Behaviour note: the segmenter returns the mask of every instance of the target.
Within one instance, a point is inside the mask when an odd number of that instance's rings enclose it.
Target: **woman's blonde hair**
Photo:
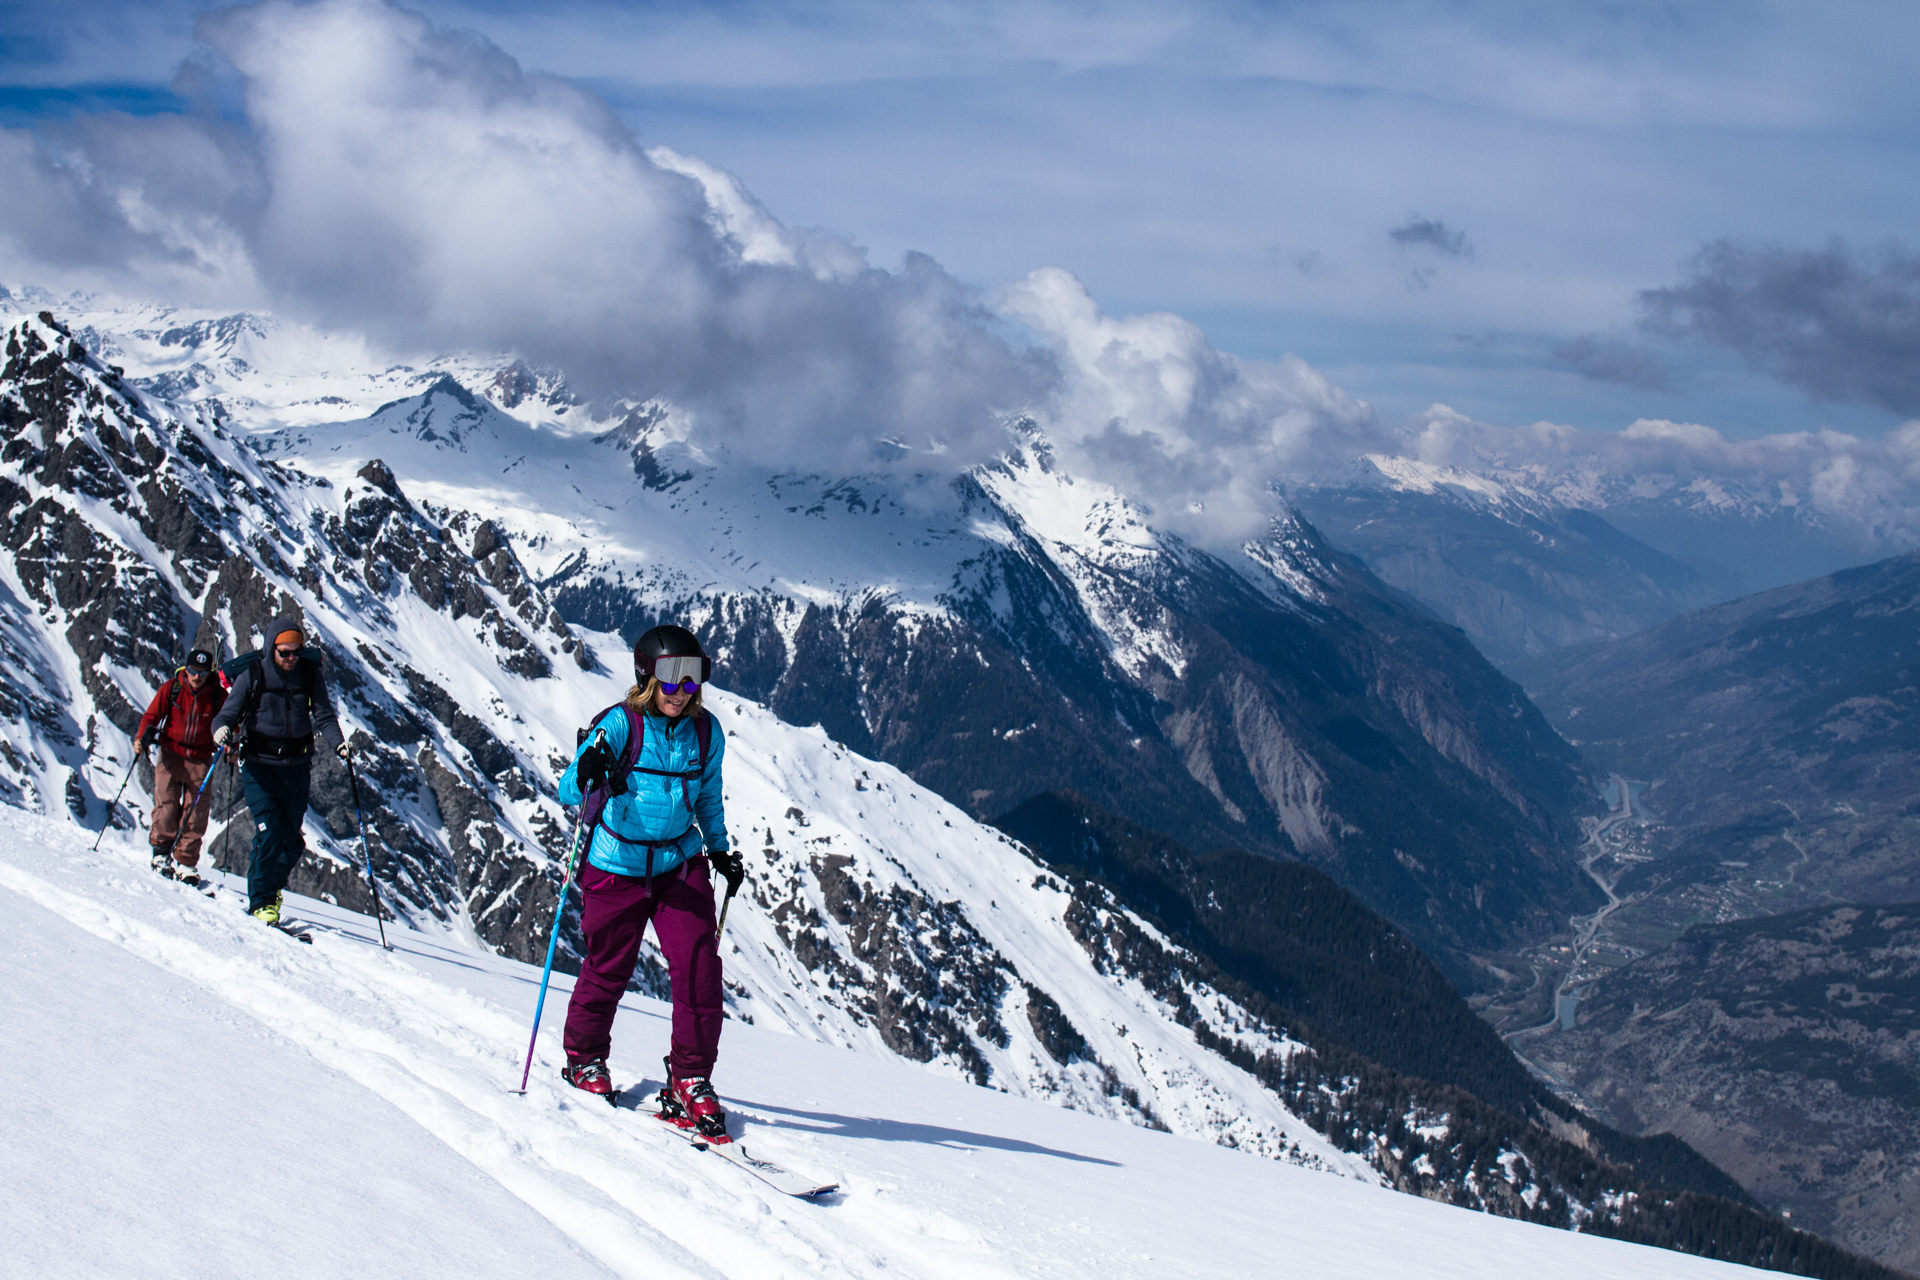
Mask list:
[[[626,700],[628,705],[649,715],[659,715],[655,701],[661,683],[657,677],[649,676],[644,686],[636,684],[630,687]],[[704,691],[704,686],[696,691],[682,715],[695,717],[705,714],[702,703]]]

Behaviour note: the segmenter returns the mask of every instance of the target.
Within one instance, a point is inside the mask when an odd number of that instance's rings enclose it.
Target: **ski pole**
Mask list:
[[[728,909],[736,891],[736,882],[729,881],[727,892],[723,900],[716,928],[716,944],[723,935]]]
[[[226,747],[220,746],[210,761],[202,782],[196,790],[192,801],[183,808],[174,838],[167,847],[167,857],[171,857],[186,829],[192,813],[198,806],[200,799],[216,773],[221,759],[226,753]]]
[[[524,1096],[530,1076],[531,1064],[556,951],[558,933],[563,916],[568,891],[570,887],[580,848],[581,836],[586,824],[577,821],[554,918],[536,1005],[536,1010],[520,1088],[516,1091]]]
[[[362,844],[368,882],[373,897],[375,917],[383,950],[392,950],[385,938],[381,904],[365,830],[356,776],[350,752],[345,760],[351,793],[356,813],[356,820]]]
[[[119,803],[120,799],[129,783],[135,767],[141,754],[136,743],[136,750],[129,762],[127,772],[113,799],[108,805],[101,830],[97,835],[92,850],[97,852],[100,841],[111,824],[111,818],[114,807]]]
[[[221,852],[215,859],[216,868],[224,869],[225,865],[222,859],[230,853],[230,839],[232,811],[234,806],[234,775],[237,768],[231,756],[228,761],[228,777],[225,785],[226,797],[222,819],[222,831],[220,836]]]

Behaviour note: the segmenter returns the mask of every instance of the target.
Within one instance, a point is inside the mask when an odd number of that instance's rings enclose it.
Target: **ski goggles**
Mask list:
[[[698,691],[706,660],[698,656],[663,656],[653,659],[652,674],[660,683],[662,691],[669,694],[690,693]]]

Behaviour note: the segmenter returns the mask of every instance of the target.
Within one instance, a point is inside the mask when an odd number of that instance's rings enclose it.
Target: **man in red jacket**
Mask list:
[[[198,648],[190,654],[185,664],[161,686],[140,722],[135,737],[138,749],[148,754],[157,739],[161,747],[155,767],[155,805],[149,839],[154,870],[198,888],[202,881],[196,869],[213,799],[211,789],[200,791],[215,752],[211,722],[225,699],[224,680],[216,679],[212,653]],[[198,793],[199,800],[183,818],[183,811]]]

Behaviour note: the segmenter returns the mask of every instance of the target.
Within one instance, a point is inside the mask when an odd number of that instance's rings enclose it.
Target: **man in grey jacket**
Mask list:
[[[278,926],[284,889],[305,848],[303,826],[310,793],[312,757],[316,734],[344,760],[350,751],[340,731],[317,655],[306,652],[304,630],[298,618],[283,616],[269,625],[267,654],[241,670],[213,723],[214,741],[223,747],[233,740],[236,725],[242,730],[243,790],[256,827],[248,873],[249,912],[264,923]]]

